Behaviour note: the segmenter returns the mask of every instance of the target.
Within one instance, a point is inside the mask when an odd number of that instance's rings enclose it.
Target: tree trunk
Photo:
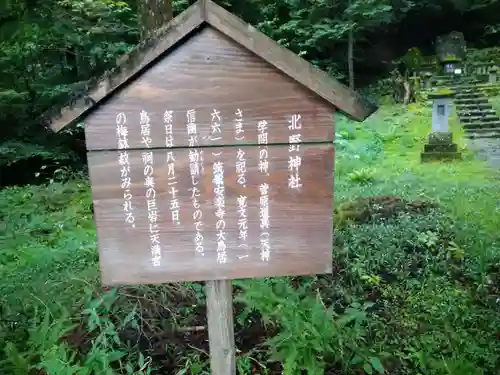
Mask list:
[[[348,35],[348,50],[347,54],[348,64],[349,86],[353,91],[355,89],[354,78],[354,60],[353,56],[354,52],[354,31],[350,28]]]
[[[172,0],[141,0],[138,5],[140,14],[140,35],[141,41],[148,39],[155,31],[163,26],[173,18]]]

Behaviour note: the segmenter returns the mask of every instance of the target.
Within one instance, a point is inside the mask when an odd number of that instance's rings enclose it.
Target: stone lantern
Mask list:
[[[460,154],[458,150],[457,144],[453,143],[452,134],[449,130],[448,120],[451,111],[452,99],[455,93],[450,90],[442,90],[440,91],[431,93],[427,96],[433,100],[432,115],[432,130],[428,137],[428,142],[424,146],[424,151],[421,155],[421,160],[423,161],[460,158]]]

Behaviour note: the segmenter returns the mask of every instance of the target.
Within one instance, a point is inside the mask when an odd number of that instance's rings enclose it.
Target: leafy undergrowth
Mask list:
[[[320,276],[276,278],[235,281],[235,329],[238,374],[408,374],[453,375],[498,374],[500,351],[500,206],[499,175],[467,152],[455,119],[451,123],[465,159],[456,162],[420,164],[419,155],[430,127],[430,109],[414,105],[407,108],[387,106],[361,125],[339,118],[337,123],[336,196],[335,234],[333,274]],[[99,270],[88,182],[74,181],[65,184],[5,189],[0,192],[0,231],[2,243],[0,257],[0,373],[7,375],[46,374],[58,375],[89,374],[209,374],[208,349],[203,284],[186,283],[104,289],[99,286]]]
[[[496,114],[500,113],[500,97],[498,94],[493,96],[488,97],[489,104],[491,104],[493,109],[498,113]]]

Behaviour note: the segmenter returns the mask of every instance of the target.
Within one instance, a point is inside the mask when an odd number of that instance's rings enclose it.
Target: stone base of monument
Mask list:
[[[460,159],[462,154],[458,151],[458,145],[452,142],[452,133],[448,132],[434,132],[429,134],[428,143],[424,145],[424,152],[421,153],[421,161],[424,162],[438,160],[447,160]]]

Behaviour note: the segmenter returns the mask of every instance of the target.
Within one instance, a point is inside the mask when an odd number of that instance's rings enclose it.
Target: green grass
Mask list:
[[[450,375],[499,374],[500,342],[500,203],[499,174],[468,153],[456,117],[451,123],[455,138],[464,154],[463,161],[420,164],[420,154],[430,128],[430,108],[412,104],[407,108],[400,106],[384,106],[365,123],[354,123],[339,117],[336,126],[335,202],[339,210],[361,197],[388,196],[405,200],[431,202],[435,207],[420,213],[404,210],[383,219],[369,218],[362,223],[346,221],[336,226],[333,274],[314,277],[269,278],[235,282],[237,365],[239,374],[299,374],[302,369],[311,374],[339,374],[382,373],[395,374]],[[67,183],[4,189],[0,193],[0,315],[0,373],[5,375],[48,374],[209,374],[204,311],[204,293],[202,284],[188,283],[149,287],[133,287],[105,290],[99,287],[99,271],[89,188],[86,181],[76,180]]]

